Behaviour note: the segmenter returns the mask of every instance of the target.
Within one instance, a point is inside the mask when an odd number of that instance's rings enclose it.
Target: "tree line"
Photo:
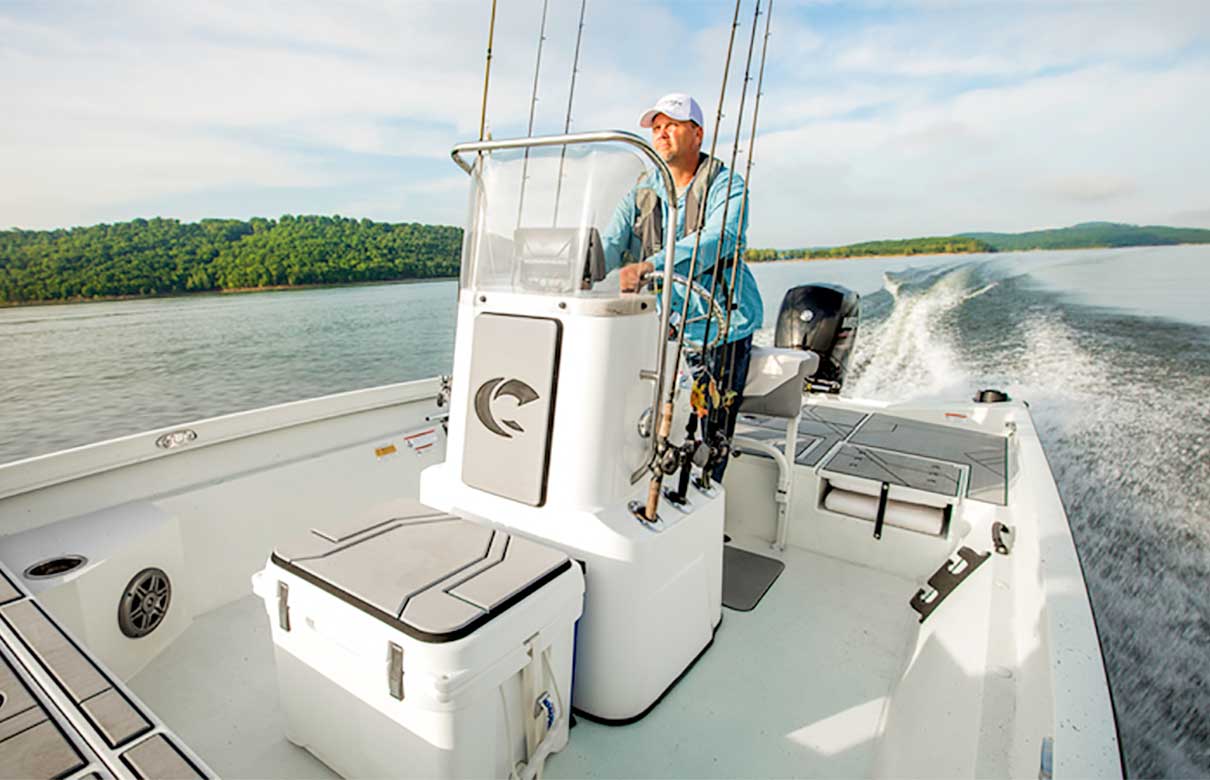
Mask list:
[[[1121,223],[1099,222],[1087,222],[1064,228],[1033,231],[1015,234],[995,233],[967,233],[962,236],[988,242],[1001,251],[1019,251],[1039,249],[1106,248],[1137,246],[1158,246],[1182,244],[1201,244],[1210,243],[1210,230],[1162,226],[1141,226]]]
[[[974,232],[945,237],[930,237],[866,242],[834,247],[790,249],[749,249],[744,257],[751,262],[809,258],[831,258],[928,254],[1003,252],[1012,251],[1131,247],[1210,243],[1210,230],[1162,226],[1144,226],[1105,222],[1087,222],[1068,227],[1015,233]]]
[[[787,259],[817,259],[876,256],[992,252],[998,251],[993,245],[979,239],[953,236],[949,237],[932,237],[896,240],[885,240],[865,242],[835,247],[779,250],[773,249],[749,249],[744,255],[749,262],[760,262]]]
[[[392,224],[334,216],[283,216],[278,219],[208,219],[195,223],[159,218],[48,231],[20,230],[0,231],[0,304],[126,296],[144,296],[282,286],[368,282],[445,277],[458,275],[462,235],[461,228],[413,223]]]

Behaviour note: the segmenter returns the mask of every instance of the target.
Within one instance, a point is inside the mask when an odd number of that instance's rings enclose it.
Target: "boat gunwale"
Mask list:
[[[434,398],[439,394],[441,376],[421,379],[288,402],[164,427],[20,460],[0,465],[0,501],[72,481],[180,454],[290,428]],[[179,447],[163,448],[155,443],[163,436],[186,430],[196,434],[196,438]]]

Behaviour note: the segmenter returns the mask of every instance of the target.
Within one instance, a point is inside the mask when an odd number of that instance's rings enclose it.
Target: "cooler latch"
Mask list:
[[[403,682],[403,650],[399,645],[389,641],[388,646],[388,653],[387,672],[389,693],[394,699],[402,701],[404,697]]]
[[[281,629],[287,632],[291,630],[289,617],[288,598],[289,588],[285,582],[278,581],[277,586],[277,595],[278,615],[279,625]]]

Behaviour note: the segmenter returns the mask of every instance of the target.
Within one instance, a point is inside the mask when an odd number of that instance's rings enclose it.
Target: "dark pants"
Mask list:
[[[729,442],[733,436],[746,383],[751,355],[752,339],[752,335],[727,343],[712,352],[708,359],[708,367],[717,384],[720,394],[725,396],[729,390],[734,390],[736,394],[731,403],[711,410],[704,421],[703,440],[709,443],[714,442],[716,435],[724,435]],[[721,459],[713,468],[710,476],[713,481],[721,483],[729,458],[728,456]]]

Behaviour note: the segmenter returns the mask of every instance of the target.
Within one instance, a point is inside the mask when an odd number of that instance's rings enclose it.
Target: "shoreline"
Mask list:
[[[449,276],[320,284],[294,285],[284,285],[142,295],[105,296],[86,298],[81,297],[18,302],[0,302],[0,310],[36,306],[69,305],[138,300],[145,300],[252,294],[271,292],[281,292],[383,285],[412,284],[435,282],[456,281],[459,276]],[[1064,251],[1115,250],[1184,246],[1208,246],[1198,241],[1172,244],[1144,244],[1125,246],[1100,246],[1057,248],[1038,248],[989,252],[894,253],[871,255],[853,255],[833,257],[801,257],[746,262],[755,266],[778,263],[854,261],[918,257],[922,258],[951,256],[960,257],[979,255],[989,256],[1041,252]]]
[[[131,295],[84,297],[15,302],[0,302],[0,310],[5,309],[37,306],[70,305],[140,300],[152,300],[214,296],[240,295],[273,292],[284,292],[369,286],[412,284],[434,282],[457,281],[458,276],[433,277],[336,283],[235,288],[220,290],[210,290],[191,292],[179,292],[144,295]]]
[[[1027,249],[1001,250],[990,252],[946,252],[926,253],[922,252],[904,253],[891,253],[871,255],[852,255],[832,257],[802,257],[760,261],[747,261],[751,265],[759,265],[778,262],[818,262],[916,257],[973,256],[971,255],[1002,255],[1060,251],[1065,252],[1099,250],[1116,250],[1186,246],[1206,246],[1210,244],[1199,242],[1185,242],[1168,244],[1142,244],[1122,246],[1092,246],[1053,248],[1038,247]]]

